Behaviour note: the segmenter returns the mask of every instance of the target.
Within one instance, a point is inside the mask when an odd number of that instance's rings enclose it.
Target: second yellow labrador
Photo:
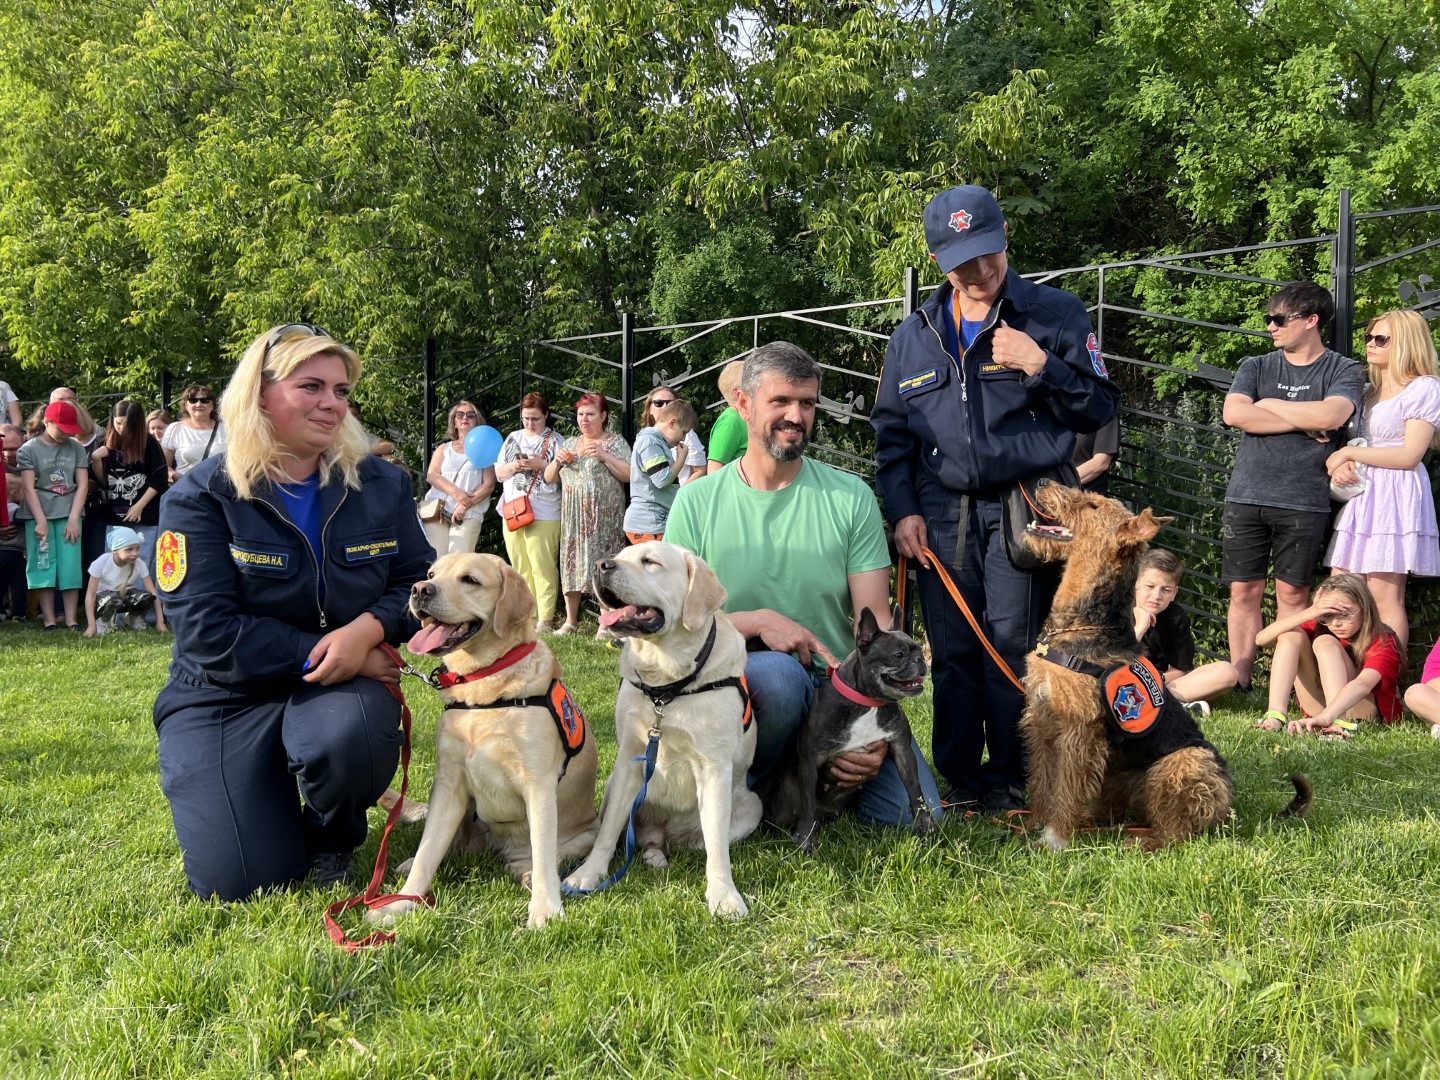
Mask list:
[[[761,819],[761,800],[745,784],[757,740],[740,680],[746,660],[745,640],[720,610],[727,596],[713,571],[700,558],[674,545],[653,541],[634,546],[595,564],[594,580],[603,634],[625,640],[620,665],[622,680],[616,706],[617,758],[603,798],[599,833],[587,860],[565,879],[570,887],[592,889],[603,879],[642,781],[646,747],[652,727],[660,732],[655,770],[637,818],[637,842],[648,866],[667,866],[666,845],[702,846],[706,853],[707,901],[711,914],[742,918],[749,909],[733,883],[729,846],[755,830]]]
[[[412,591],[410,608],[424,626],[408,645],[413,653],[444,655],[441,695],[446,706],[438,725],[436,769],[422,839],[400,894],[424,895],[463,822],[475,811],[486,846],[499,852],[512,873],[531,888],[527,925],[537,927],[562,914],[558,862],[588,853],[595,836],[596,748],[559,681],[561,669],[551,650],[534,635],[536,605],[523,579],[500,558],[485,554],[451,554],[441,557]],[[415,902],[403,899],[370,912],[371,919],[385,923],[415,908]]]

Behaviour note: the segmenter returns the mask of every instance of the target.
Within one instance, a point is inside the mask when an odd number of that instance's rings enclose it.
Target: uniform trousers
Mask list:
[[[384,683],[362,677],[328,687],[308,684],[271,696],[232,693],[190,683],[173,674],[155,705],[162,787],[169,801],[190,887],[197,895],[237,901],[260,889],[296,882],[305,876],[315,854],[353,851],[367,835],[367,813],[393,778],[401,750],[400,706]]]

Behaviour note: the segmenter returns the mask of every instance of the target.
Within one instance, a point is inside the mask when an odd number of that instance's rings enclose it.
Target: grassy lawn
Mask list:
[[[608,894],[567,902],[567,917],[536,933],[524,930],[526,897],[493,860],[447,861],[434,884],[437,907],[402,924],[396,945],[352,957],[331,946],[321,930],[323,906],[343,893],[304,888],[238,905],[202,902],[189,895],[158,776],[150,705],[164,678],[169,640],[148,632],[87,641],[38,629],[0,625],[0,791],[5,823],[0,921],[0,1076],[13,1077],[910,1076],[1009,1077],[1440,1076],[1440,744],[1414,722],[1341,744],[1248,731],[1261,699],[1232,698],[1207,726],[1237,776],[1237,820],[1230,828],[1153,856],[1122,848],[1113,832],[1093,832],[1055,856],[991,820],[949,820],[933,838],[835,823],[810,857],[773,832],[757,834],[734,851],[735,879],[752,912],[742,923],[712,921],[705,908],[702,854],[683,851],[663,873],[638,865]],[[614,755],[615,653],[583,636],[553,642],[600,741],[602,783]],[[406,682],[417,725],[414,793],[428,791],[438,698],[412,679]],[[1308,772],[1318,796],[1309,822],[1266,823],[1290,797],[1286,773]],[[414,852],[419,827],[402,827],[392,843],[395,862]],[[911,712],[924,746],[929,727],[927,698]],[[372,865],[382,815],[356,865]]]

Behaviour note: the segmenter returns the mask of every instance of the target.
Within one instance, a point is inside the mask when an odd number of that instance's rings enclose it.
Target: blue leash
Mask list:
[[[648,741],[644,756],[630,759],[644,762],[644,772],[641,786],[631,806],[626,831],[626,849],[625,860],[619,869],[591,889],[580,889],[561,883],[561,890],[564,894],[582,896],[604,891],[623,878],[631,864],[636,851],[635,823],[637,814],[645,799],[649,782],[655,770],[661,731],[657,725],[650,729]]]

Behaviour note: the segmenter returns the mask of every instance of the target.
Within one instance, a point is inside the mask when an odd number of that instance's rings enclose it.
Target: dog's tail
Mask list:
[[[1290,779],[1296,790],[1296,795],[1288,805],[1275,816],[1274,820],[1279,821],[1291,818],[1304,818],[1310,810],[1313,802],[1313,785],[1303,773],[1292,773]]]
[[[401,822],[416,822],[423,821],[426,817],[429,804],[407,797],[397,820]],[[377,801],[377,805],[388,813],[400,799],[400,794],[393,789],[388,788]]]

